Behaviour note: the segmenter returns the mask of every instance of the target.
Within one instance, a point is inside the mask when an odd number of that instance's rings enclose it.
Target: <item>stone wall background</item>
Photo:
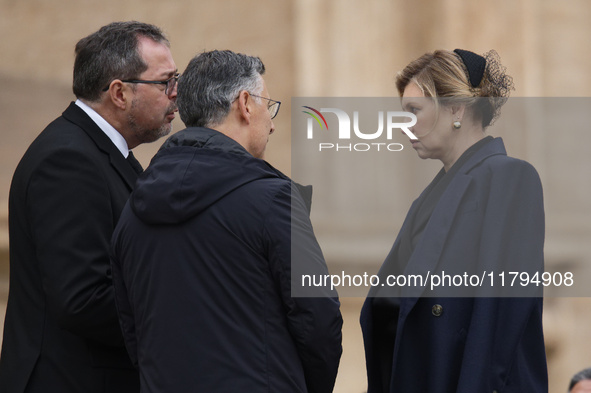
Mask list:
[[[260,56],[267,66],[266,81],[272,98],[283,101],[266,158],[280,169],[290,174],[290,98],[298,96],[395,96],[394,75],[411,60],[425,52],[440,48],[463,48],[482,53],[495,48],[516,83],[515,97],[586,97],[591,93],[591,56],[587,46],[591,35],[591,3],[586,0],[502,0],[494,2],[482,0],[264,0],[176,1],[167,3],[151,0],[0,0],[0,240],[0,322],[8,289],[7,199],[11,176],[25,149],[46,124],[59,115],[73,98],[70,88],[74,46],[77,40],[111,21],[135,19],[157,24],[168,33],[177,65],[182,72],[192,55],[207,49],[228,49]],[[591,136],[587,127],[568,127],[568,123],[555,129],[545,128],[538,133],[530,127],[503,134],[510,155],[530,161],[539,171],[544,185],[547,217],[546,263],[589,267],[591,220],[589,197],[591,193],[591,156],[587,151]],[[572,373],[591,365],[590,347],[591,300],[584,298],[558,298],[546,300],[545,313],[551,392],[564,392]],[[362,392],[366,388],[364,362],[358,318],[362,298],[343,299],[345,352],[335,392]],[[398,181],[403,185],[387,196],[397,205],[388,228],[380,228],[381,235],[393,239],[412,200],[440,167],[435,162],[419,162],[413,156],[400,163],[409,169]],[[332,271],[347,263],[335,250],[345,234],[316,212],[312,217]],[[357,248],[358,255],[368,255],[364,269],[377,269],[392,243]],[[136,155],[145,167],[161,143],[139,146]],[[316,210],[328,202],[321,199],[313,202]],[[174,130],[184,128],[180,120],[175,120]]]

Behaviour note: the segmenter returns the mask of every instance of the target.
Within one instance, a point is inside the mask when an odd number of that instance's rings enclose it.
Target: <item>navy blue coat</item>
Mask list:
[[[397,392],[407,393],[488,392],[540,393],[547,392],[547,372],[542,325],[542,299],[538,297],[509,298],[459,297],[425,297],[421,287],[403,287],[399,303],[389,390],[384,390],[378,353],[383,343],[375,338],[374,322],[378,317],[372,298],[368,297],[362,310],[361,319],[366,355],[368,379],[368,393]],[[536,171],[530,164],[507,156],[502,140],[498,138],[483,146],[460,168],[439,200],[409,261],[404,274],[439,273],[446,267],[475,265],[485,268],[496,267],[496,272],[518,270],[522,267],[543,267],[544,215],[541,183]],[[393,263],[401,240],[399,235],[382,269]],[[414,202],[401,229],[403,234],[417,206]]]
[[[167,141],[138,181],[113,237],[113,275],[117,303],[125,341],[132,359],[139,367],[142,392],[332,392],[341,353],[341,331],[342,321],[337,296],[320,298],[291,298],[291,236],[298,237],[295,263],[305,263],[326,274],[326,265],[309,220],[309,194],[263,160],[253,158],[242,146],[219,132],[204,128],[188,128],[174,135]]]

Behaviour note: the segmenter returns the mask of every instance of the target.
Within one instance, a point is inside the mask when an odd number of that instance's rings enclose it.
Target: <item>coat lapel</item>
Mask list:
[[[111,165],[124,181],[131,190],[135,184],[138,176],[136,172],[131,165],[112,142],[109,138],[85,112],[74,103],[71,103],[69,107],[63,112],[63,117],[77,125],[88,134],[90,138],[94,141],[100,151],[109,156],[109,160]]]
[[[433,273],[436,269],[448,234],[461,201],[472,179],[468,175],[457,173],[438,203],[409,261],[406,269],[404,273],[406,276],[413,275],[420,275],[424,277],[429,272]],[[421,286],[408,286],[402,288],[402,297],[417,298],[421,295],[425,288]]]
[[[404,273],[407,277],[412,274],[420,275],[424,278],[428,272],[432,273],[436,271],[447,237],[464,195],[468,189],[471,181],[470,171],[488,157],[501,154],[507,155],[501,138],[496,138],[485,145],[478,151],[462,166],[449,185],[438,202],[418,244],[409,261]],[[409,312],[424,291],[425,287],[418,286],[402,288],[401,296],[407,298],[402,304],[401,317]],[[412,207],[408,216],[411,217]],[[415,209],[416,202],[412,205]]]
[[[417,203],[420,198],[419,196],[412,204],[406,216],[402,226],[392,247],[390,251],[382,265],[378,273],[381,282],[384,282],[388,274],[391,274],[392,266],[396,265],[397,254],[401,241],[401,234],[405,232],[410,224],[411,219],[410,218],[414,216],[415,211],[417,208]],[[372,286],[368,293],[368,297],[374,297],[378,291],[382,287],[376,286]]]

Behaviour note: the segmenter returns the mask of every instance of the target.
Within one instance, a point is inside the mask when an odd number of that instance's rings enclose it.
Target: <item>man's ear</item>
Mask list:
[[[129,99],[128,95],[130,91],[130,88],[124,84],[124,83],[117,79],[114,79],[111,83],[107,92],[109,98],[112,103],[118,108],[124,110],[127,108],[128,101]]]
[[[238,106],[240,117],[247,123],[245,124],[250,124],[251,116],[253,108],[252,106],[253,102],[253,99],[247,91],[243,90],[240,93],[237,99]]]

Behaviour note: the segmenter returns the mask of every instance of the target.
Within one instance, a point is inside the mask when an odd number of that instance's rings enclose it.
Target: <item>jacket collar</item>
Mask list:
[[[467,162],[459,169],[458,173],[466,174],[479,165],[485,160],[490,157],[496,155],[507,155],[505,147],[502,138],[498,137],[487,143],[481,148],[473,154]]]
[[[109,138],[87,114],[79,107],[72,102],[69,106],[63,113],[64,118],[81,128],[93,141],[101,152],[109,156],[110,164],[119,174],[131,190],[137,179],[137,174],[128,161],[126,160],[118,149]]]
[[[254,159],[250,153],[237,142],[219,131],[213,129],[202,127],[189,127],[174,134],[161,146],[160,151],[172,147],[185,146],[201,148],[206,148],[212,150],[216,150],[243,156],[248,156]]]
[[[266,161],[255,158],[242,146],[236,141],[216,130],[204,127],[189,127],[172,135],[161,147],[160,151],[173,147],[184,146],[212,149],[247,157],[260,161],[261,165],[265,165],[274,172],[281,178],[290,181],[293,187],[301,196],[309,213],[311,209],[312,190],[312,186],[304,186],[293,181]]]

